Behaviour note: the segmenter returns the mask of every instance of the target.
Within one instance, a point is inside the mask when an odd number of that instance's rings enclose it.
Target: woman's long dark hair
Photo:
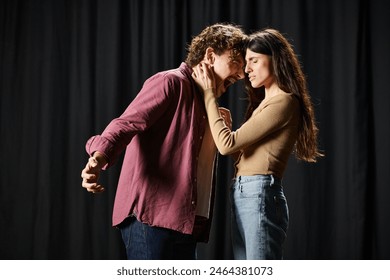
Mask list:
[[[273,74],[278,85],[283,91],[296,95],[300,101],[301,117],[298,136],[295,148],[295,154],[298,159],[310,162],[316,162],[317,158],[324,155],[319,152],[317,140],[318,134],[318,129],[316,125],[314,112],[307,86],[306,79],[298,59],[291,45],[285,37],[278,31],[274,29],[264,29],[250,35],[247,45],[247,49],[257,53],[268,55],[271,57]],[[245,83],[249,101],[246,118],[249,118],[253,111],[260,103],[264,99],[265,93],[264,87],[257,89],[252,88],[246,76]]]

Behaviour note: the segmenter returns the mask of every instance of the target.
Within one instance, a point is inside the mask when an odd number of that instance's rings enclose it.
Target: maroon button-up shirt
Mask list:
[[[197,158],[201,149],[202,139],[207,121],[203,98],[191,76],[192,69],[183,62],[179,68],[158,73],[146,80],[143,87],[139,93],[120,117],[112,120],[101,135],[94,136],[87,141],[86,148],[87,152],[91,155],[96,151],[103,153],[108,160],[107,168],[112,165],[121,153],[126,150],[118,185],[113,212],[113,226],[119,225],[128,215],[135,215],[141,222],[178,231],[189,235],[193,232],[195,219],[197,172]]]

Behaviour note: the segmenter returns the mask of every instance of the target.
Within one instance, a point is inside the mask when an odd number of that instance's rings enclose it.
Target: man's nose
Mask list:
[[[244,71],[245,67],[245,66],[241,67],[240,67],[238,71],[237,76],[239,80],[244,79],[245,75]]]

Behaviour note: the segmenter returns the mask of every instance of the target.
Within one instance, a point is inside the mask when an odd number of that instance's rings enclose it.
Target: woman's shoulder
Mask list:
[[[264,99],[262,103],[263,106],[261,107],[266,107],[271,105],[276,105],[284,107],[295,107],[300,104],[299,103],[298,97],[296,95],[289,93],[282,92],[282,93],[277,94],[267,99]]]

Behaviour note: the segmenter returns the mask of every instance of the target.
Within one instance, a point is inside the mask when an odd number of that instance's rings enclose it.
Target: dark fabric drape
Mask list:
[[[2,0],[0,7],[0,259],[125,259],[119,231],[111,226],[111,213],[121,162],[104,173],[101,179],[107,189],[105,194],[91,195],[81,188],[80,173],[88,158],[83,146],[89,137],[102,131],[111,119],[120,115],[140,89],[145,79],[156,72],[178,66],[185,59],[187,43],[208,24],[227,21],[240,24],[248,33],[266,27],[277,28],[291,39],[306,73],[320,131],[320,147],[327,156],[315,164],[300,163],[292,157],[283,181],[290,210],[290,225],[285,246],[285,259],[390,259],[390,213],[388,180],[390,159],[390,96],[388,88],[390,61],[390,9],[387,1],[373,0],[340,1],[270,0],[121,0],[54,0]],[[203,259],[231,259],[229,186],[234,172],[231,159],[220,155],[218,171],[218,186],[211,240],[208,244],[200,244],[198,258]],[[222,98],[221,104],[232,111],[235,128],[241,123],[246,106],[242,84],[234,85]]]

